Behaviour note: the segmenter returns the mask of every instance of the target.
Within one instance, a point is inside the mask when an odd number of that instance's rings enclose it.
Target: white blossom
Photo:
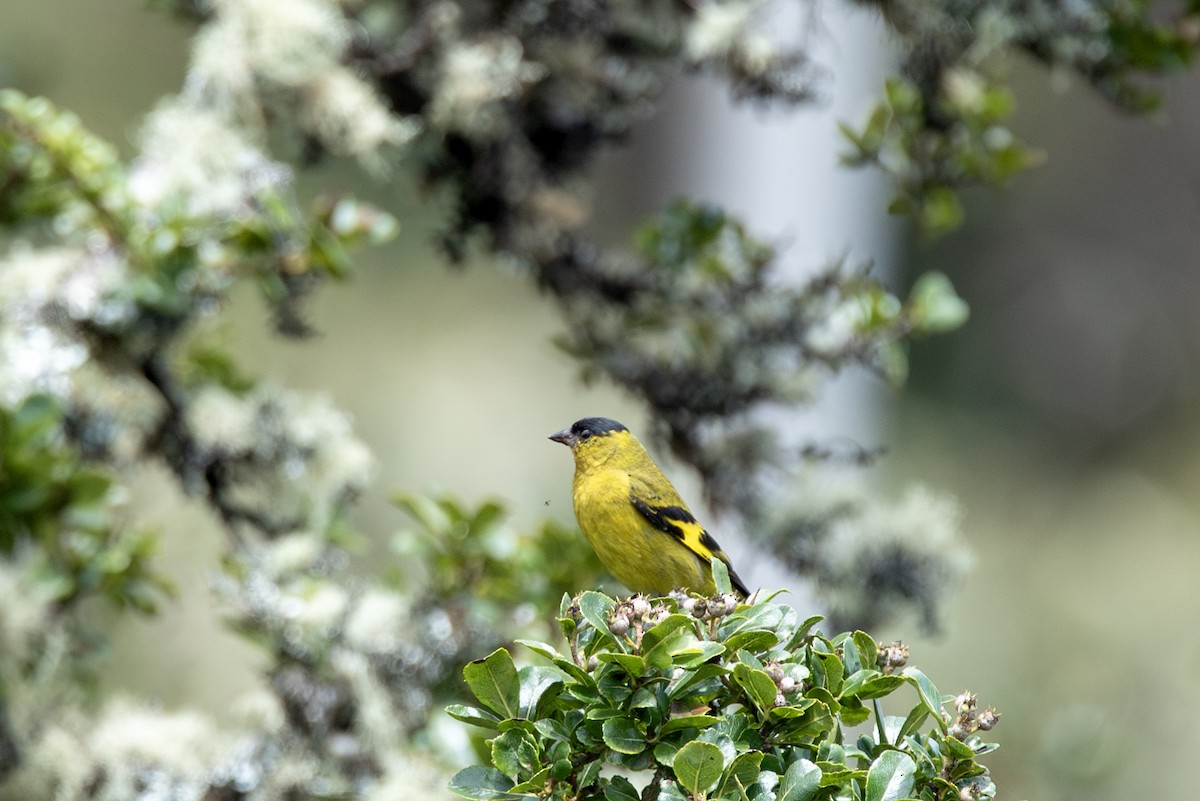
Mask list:
[[[284,618],[297,626],[297,632],[304,640],[325,639],[341,621],[349,603],[348,593],[339,586],[330,582],[317,580],[302,580],[289,585],[280,599],[279,610]]]
[[[518,95],[524,84],[538,79],[545,73],[542,67],[524,61],[523,47],[517,39],[509,36],[495,36],[472,42],[455,42],[449,46],[443,58],[439,79],[432,101],[428,117],[438,127],[467,133],[488,130],[497,122],[486,108],[488,104]]]
[[[96,801],[154,797],[199,798],[205,789],[211,769],[226,754],[230,746],[210,719],[196,712],[167,712],[120,697],[109,702],[95,719],[85,719],[82,715],[63,710],[38,731],[40,735],[24,752],[20,773],[12,784],[19,790],[34,791],[39,797],[52,788],[52,798],[69,799],[87,798]]]
[[[256,74],[268,80],[291,86],[302,85],[335,67],[349,40],[349,23],[336,3],[323,0],[214,0],[216,19],[208,28],[224,29],[224,58],[241,59]],[[211,60],[198,61],[197,68],[212,68],[212,74],[222,74],[220,52],[213,52]]]
[[[235,720],[253,730],[268,733],[276,733],[281,731],[287,722],[286,714],[278,695],[263,687],[257,687],[237,696],[230,708]]]
[[[128,303],[112,297],[114,289],[125,279],[125,265],[105,250],[93,253],[80,248],[37,249],[14,248],[7,260],[0,262],[0,400],[12,406],[34,392],[47,392],[63,398],[71,393],[73,373],[88,359],[88,349],[74,332],[70,321],[89,319],[113,325],[131,314]]]
[[[356,699],[358,714],[358,728],[370,745],[377,748],[386,747],[402,740],[403,734],[400,724],[401,716],[394,710],[388,690],[381,682],[372,669],[369,661],[365,655],[354,650],[338,647],[331,653],[330,663],[340,676],[347,680]]]
[[[180,775],[203,778],[218,755],[221,747],[216,728],[210,719],[194,710],[170,712],[152,708],[132,700],[118,698],[109,703],[91,731],[92,752],[98,760],[107,765],[135,764],[140,761],[158,764]]]
[[[867,302],[863,299],[851,296],[840,300],[822,316],[818,320],[805,334],[806,344],[814,351],[824,354],[835,354],[850,345],[856,337],[861,334],[869,319],[869,308]]]
[[[371,588],[364,592],[358,599],[347,619],[344,632],[348,643],[353,647],[369,653],[382,653],[394,650],[398,643],[400,633],[411,624],[408,605],[403,598],[396,593],[379,588]]]
[[[266,545],[262,553],[262,564],[267,573],[275,578],[308,570],[319,560],[327,545],[323,538],[311,532],[306,531],[281,536]]]
[[[54,600],[50,586],[31,580],[33,553],[23,551],[0,562],[0,677],[17,668],[8,661],[29,653],[31,645],[36,638],[45,632],[46,622],[52,613]]]
[[[280,396],[286,437],[298,445],[307,456],[299,467],[317,504],[313,517],[318,520],[327,520],[333,505],[347,492],[357,492],[366,486],[373,472],[374,460],[367,446],[353,435],[350,418],[338,409],[325,396],[290,393]]]
[[[419,130],[419,124],[411,120],[403,120],[392,114],[374,89],[349,69],[338,67],[315,78],[306,88],[307,103],[302,109],[302,117],[308,126],[334,154],[355,156],[371,167],[381,168],[379,153],[383,148],[400,146],[411,140]]]
[[[397,749],[388,749],[382,756],[384,760],[382,766],[383,774],[375,784],[363,792],[363,801],[388,801],[413,797],[415,788],[420,788],[420,797],[426,801],[449,801],[458,797],[448,792],[448,776],[430,760],[424,759],[414,751],[404,751]],[[467,729],[462,726],[455,725],[453,720],[446,715],[435,715],[430,717],[430,727],[443,720],[449,724],[441,728],[453,728],[455,734],[461,734],[467,746],[453,752],[457,762],[464,762],[472,757]]]
[[[257,436],[257,409],[250,403],[222,387],[213,385],[205,387],[199,391],[188,406],[186,413],[186,422],[197,444],[210,452],[240,453],[251,449]]]
[[[694,61],[723,56],[735,49],[744,33],[751,13],[761,4],[755,0],[746,2],[706,2],[698,8],[695,18],[686,31],[684,47],[687,58]]]
[[[251,210],[255,198],[281,186],[290,178],[290,169],[270,159],[246,137],[243,129],[221,114],[202,107],[195,99],[185,96],[166,101],[148,116],[140,136],[141,154],[134,162],[129,179],[129,189],[134,200],[151,209],[169,200],[182,203],[190,215],[239,216]]]
[[[864,552],[892,542],[919,553],[935,554],[948,570],[947,580],[966,574],[975,559],[959,535],[963,513],[957,501],[948,495],[936,493],[924,485],[913,485],[896,503],[872,502],[864,503],[858,515],[842,518],[833,523],[825,552],[826,559],[839,571],[851,571],[859,563]]]

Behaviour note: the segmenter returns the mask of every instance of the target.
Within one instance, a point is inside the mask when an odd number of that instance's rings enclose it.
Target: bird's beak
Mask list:
[[[569,428],[550,435],[549,439],[573,448],[576,443],[576,439]]]

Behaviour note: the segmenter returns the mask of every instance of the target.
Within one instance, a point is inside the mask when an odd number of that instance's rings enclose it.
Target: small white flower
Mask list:
[[[351,646],[369,653],[383,653],[393,650],[398,643],[398,637],[408,623],[408,606],[398,594],[379,588],[372,588],[363,593],[348,616],[345,627],[345,637]]]
[[[9,669],[18,670],[8,661],[21,658],[28,653],[32,641],[43,632],[47,621],[51,617],[54,600],[47,585],[29,581],[32,572],[31,563],[37,556],[31,551],[22,551],[0,563],[0,675],[8,675]]]
[[[404,145],[417,134],[420,125],[410,120],[402,120],[391,113],[372,87],[348,69],[339,67],[316,77],[307,87],[305,94],[307,103],[302,110],[302,117],[308,126],[334,154],[354,156],[372,168],[382,168],[381,149]]]
[[[291,177],[288,168],[270,159],[224,116],[206,107],[201,98],[185,96],[166,101],[148,116],[140,136],[141,154],[135,161],[128,181],[132,199],[150,209],[172,199],[183,203],[191,215],[238,216],[246,213],[253,205],[253,198],[284,184]]]
[[[340,647],[333,650],[330,656],[330,662],[337,673],[347,680],[356,699],[359,712],[358,726],[369,744],[379,747],[389,746],[403,739],[399,719],[388,692],[372,669],[369,661],[364,654]]]
[[[263,688],[255,688],[236,698],[231,710],[236,719],[247,726],[260,731],[273,733],[281,730],[286,723],[286,715],[278,695]]]
[[[752,2],[707,2],[698,9],[696,15],[685,36],[684,48],[687,58],[694,61],[726,55],[734,49],[744,32],[751,13],[759,3]]]
[[[286,618],[295,623],[306,633],[321,636],[327,635],[341,620],[348,606],[349,601],[346,591],[332,583],[324,581],[304,581],[290,591],[281,602],[281,610]]]
[[[217,729],[209,719],[194,711],[168,712],[149,708],[130,700],[117,699],[106,707],[90,733],[93,754],[101,765],[110,769],[129,769],[138,762],[151,763],[177,775],[199,778],[206,775],[219,752],[220,742]]]
[[[524,84],[540,79],[545,71],[538,65],[525,62],[522,44],[514,37],[496,36],[473,42],[459,42],[450,46],[444,56],[439,81],[432,100],[429,118],[437,127],[469,133],[489,129],[495,122],[485,108],[489,103],[518,95]]]
[[[943,78],[942,86],[943,92],[949,105],[960,112],[969,114],[978,113],[983,109],[986,93],[986,83],[980,74],[972,70],[964,68],[957,68],[948,71]]]
[[[241,453],[252,449],[257,436],[257,411],[252,404],[219,386],[209,386],[200,390],[187,408],[185,419],[198,445],[209,452]]]
[[[815,351],[825,354],[835,354],[850,344],[861,332],[867,321],[868,307],[865,301],[855,297],[849,297],[842,300],[827,311],[823,318],[806,333],[805,342]]]
[[[73,373],[87,361],[89,352],[69,321],[89,319],[99,322],[116,323],[130,314],[127,304],[112,297],[113,291],[125,277],[125,266],[108,251],[101,249],[94,253],[72,248],[41,249],[13,248],[8,259],[0,263],[0,400],[13,405],[33,392],[47,392],[64,398],[71,393]]]
[[[325,548],[325,541],[320,537],[310,532],[303,532],[285,535],[274,540],[263,551],[263,568],[271,575],[276,577],[305,571],[311,568],[321,556]]]
[[[240,47],[232,51],[233,55],[242,57],[256,73],[268,80],[287,85],[298,86],[333,68],[349,40],[349,23],[336,4],[322,0],[215,0],[216,26],[229,26],[240,39]]]
[[[864,501],[858,515],[843,518],[832,524],[826,557],[842,571],[853,570],[863,552],[890,543],[898,543],[922,553],[936,554],[949,571],[948,580],[960,577],[969,570],[975,558],[961,540],[960,531],[963,512],[953,497],[938,494],[921,484],[909,488],[897,503]]]

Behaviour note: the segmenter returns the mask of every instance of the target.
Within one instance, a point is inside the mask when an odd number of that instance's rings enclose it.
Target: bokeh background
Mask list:
[[[806,252],[802,230],[779,230],[805,258],[874,257],[900,285],[924,269],[944,270],[973,309],[962,331],[914,347],[911,385],[899,395],[861,378],[836,394],[831,410],[853,405],[855,421],[807,421],[818,439],[829,426],[850,426],[890,448],[870,479],[884,489],[919,481],[959,497],[977,566],[933,634],[904,619],[875,634],[909,642],[916,662],[947,692],[969,687],[1002,710],[1001,749],[990,759],[1003,799],[1194,798],[1186,766],[1200,747],[1200,316],[1200,107],[1196,75],[1165,84],[1166,114],[1152,120],[1121,118],[1085,88],[1016,61],[1017,135],[1047,150],[1047,162],[1003,191],[968,192],[966,226],[938,242],[926,242],[882,221],[885,195],[839,214],[861,215],[862,236],[822,254]],[[404,227],[394,246],[365,253],[352,282],[322,291],[310,308],[319,337],[300,345],[275,340],[256,297],[237,299],[226,335],[249,370],[297,387],[325,392],[350,413],[379,460],[377,479],[354,519],[360,530],[383,541],[402,524],[388,497],[398,489],[451,491],[467,499],[502,498],[520,525],[548,516],[570,520],[569,459],[545,436],[584,414],[607,414],[638,428],[640,409],[612,388],[579,384],[573,364],[550,343],[559,326],[554,310],[504,265],[477,263],[448,270],[432,245],[437,221],[411,179],[400,173],[387,185],[367,182],[353,169],[331,162],[305,176],[310,186],[341,186],[392,209]],[[132,0],[0,0],[0,83],[50,97],[130,155],[140,116],[183,81],[188,29]],[[108,683],[177,704],[198,704],[222,715],[254,677],[254,656],[217,621],[208,602],[205,572],[222,546],[204,513],[148,469],[133,503],[167,533],[164,559],[183,592],[157,619],[120,621]],[[688,160],[705,165],[711,181],[746,184],[745,174],[722,176],[703,153],[718,136],[692,118],[697,103],[725,104],[700,82],[689,82],[635,138],[630,150],[601,164],[595,199],[601,236],[618,240],[638,217],[689,185]],[[870,177],[830,171],[827,154],[800,152],[796,209],[848,182],[870,189]],[[774,576],[742,541],[733,551],[743,575]],[[737,125],[779,131],[779,119],[742,110]],[[684,160],[674,172],[664,167],[664,153]]]

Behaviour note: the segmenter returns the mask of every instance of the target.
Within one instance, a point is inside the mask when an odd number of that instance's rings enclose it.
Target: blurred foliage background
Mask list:
[[[903,253],[909,274],[935,268],[949,275],[973,312],[965,329],[914,348],[910,386],[880,403],[888,454],[876,471],[882,483],[900,486],[915,479],[956,494],[967,512],[965,531],[977,557],[975,572],[946,611],[941,632],[920,635],[911,620],[875,634],[907,641],[926,672],[948,687],[965,682],[1006,715],[990,765],[1004,798],[1077,799],[1193,796],[1188,776],[1151,767],[1185,764],[1200,745],[1193,715],[1200,705],[1197,569],[1200,559],[1200,284],[1197,274],[1200,201],[1200,108],[1196,75],[1165,83],[1165,112],[1155,119],[1124,118],[1078,83],[1026,80],[1033,67],[1017,62],[1015,131],[1050,154],[1043,167],[1023,174],[1005,191],[969,190],[965,227],[934,243],[910,237]],[[638,427],[640,411],[627,397],[604,385],[581,389],[574,366],[550,344],[560,325],[553,311],[502,266],[468,264],[462,271],[445,269],[412,177],[398,174],[388,187],[366,182],[334,160],[301,177],[306,182],[332,181],[391,209],[405,226],[394,245],[364,253],[352,282],[322,292],[309,309],[320,336],[299,346],[271,336],[259,298],[245,292],[225,337],[249,371],[332,396],[379,458],[379,471],[354,516],[360,531],[394,531],[405,522],[389,498],[396,488],[453,490],[466,499],[503,498],[518,525],[530,526],[546,515],[571,524],[567,456],[544,437],[583,414],[606,414]],[[0,83],[47,96],[129,154],[132,123],[183,79],[188,30],[134,2],[0,0]],[[120,618],[113,645],[118,665],[104,680],[176,703],[198,703],[221,715],[255,673],[255,654],[212,617],[205,571],[222,548],[199,505],[182,497],[164,477],[149,469],[134,491],[148,518],[171,521],[164,562],[181,593],[155,619]],[[596,205],[622,204],[639,183],[629,175],[606,182]],[[743,576],[769,572],[751,553],[734,554]],[[385,554],[381,543],[368,545],[363,558]]]

